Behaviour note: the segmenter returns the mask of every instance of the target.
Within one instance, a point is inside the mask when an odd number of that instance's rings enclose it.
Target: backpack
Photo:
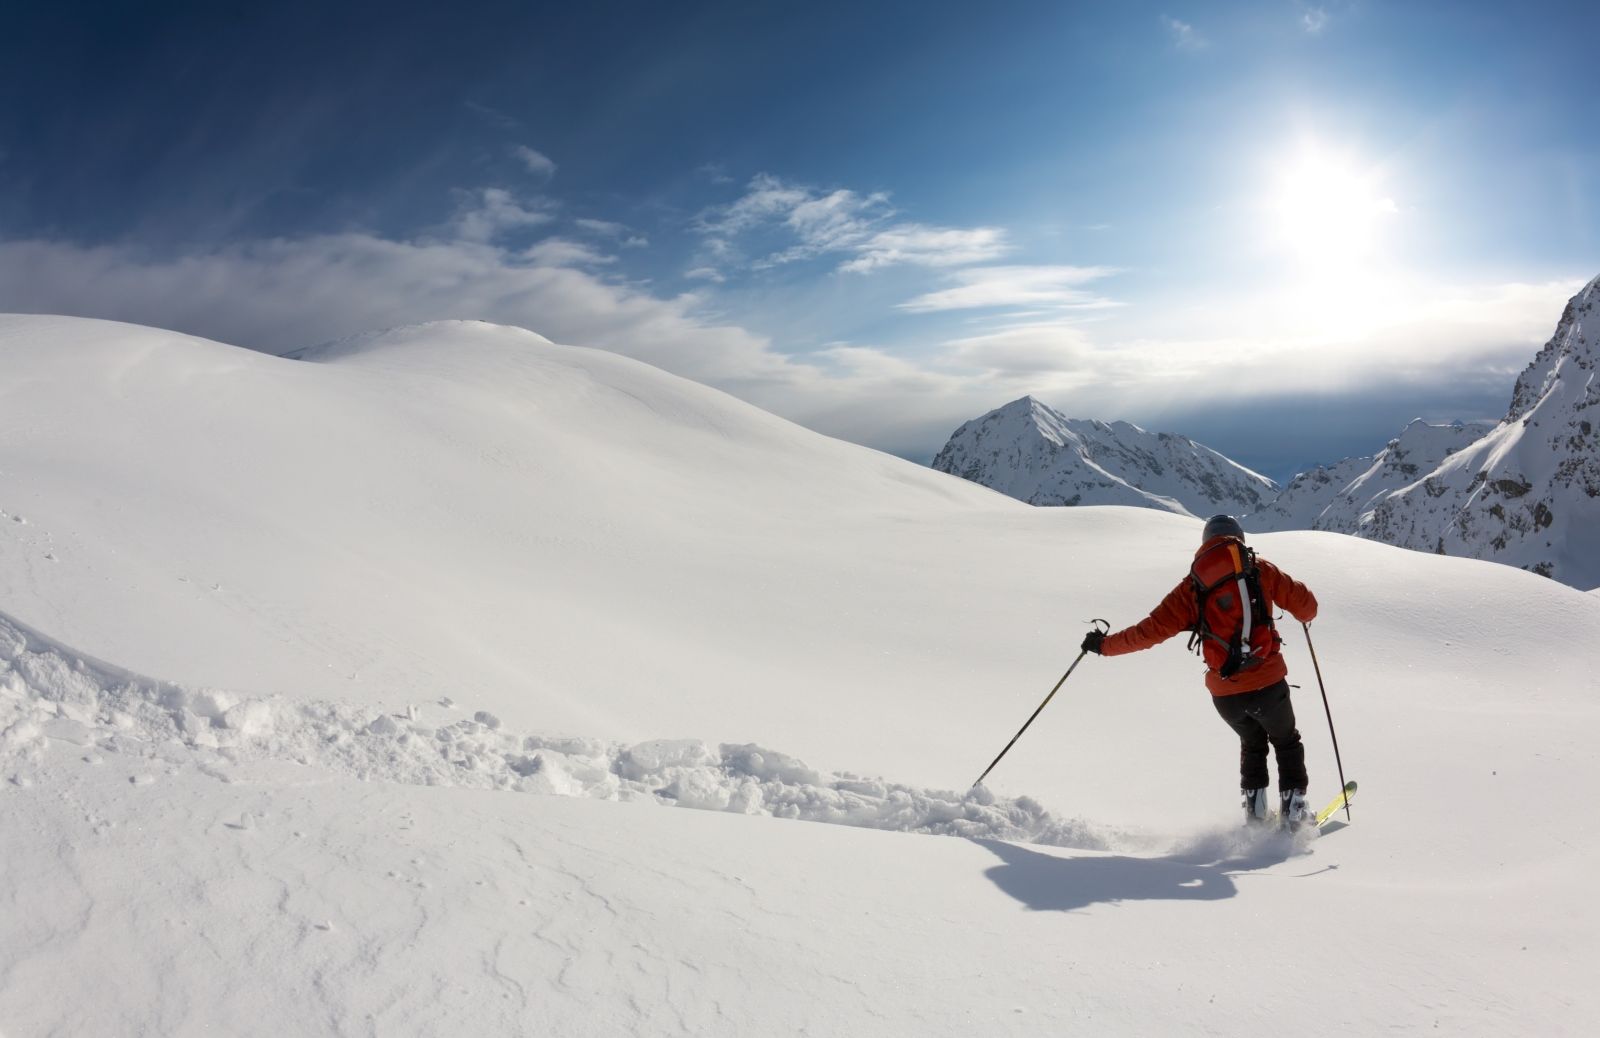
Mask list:
[[[1188,648],[1201,654],[1208,666],[1225,678],[1255,666],[1277,653],[1281,642],[1272,619],[1271,606],[1262,592],[1255,552],[1238,540],[1230,537],[1199,555],[1191,566],[1190,581],[1197,598],[1198,618],[1192,629]]]

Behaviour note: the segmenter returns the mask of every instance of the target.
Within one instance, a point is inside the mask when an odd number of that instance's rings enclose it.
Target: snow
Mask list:
[[[750,744],[712,747],[696,739],[660,739],[634,744],[508,730],[486,710],[465,719],[446,709],[410,709],[400,716],[324,701],[286,702],[277,698],[244,700],[214,689],[191,690],[99,667],[0,618],[0,657],[9,663],[11,695],[0,706],[0,726],[18,784],[32,784],[31,762],[41,758],[50,740],[67,734],[113,752],[182,746],[185,760],[212,772],[260,762],[292,762],[364,780],[425,786],[449,786],[618,800],[659,800],[678,806],[892,830],[1101,848],[1106,841],[1080,822],[1058,822],[1032,800],[919,789],[860,776],[824,774],[781,752]]]
[[[1595,307],[1600,304],[1599,276],[1568,302],[1553,336],[1515,383],[1506,418],[1494,429],[1413,484],[1385,496],[1361,522],[1361,535],[1412,548],[1493,560],[1527,569],[1583,589],[1600,580],[1600,438],[1595,429],[1600,387],[1593,376],[1600,361],[1600,337],[1595,334]]]
[[[1346,459],[1331,466],[1320,466],[1296,476],[1267,507],[1246,517],[1245,527],[1254,533],[1308,528],[1359,535],[1364,520],[1381,499],[1418,481],[1442,464],[1450,455],[1479,439],[1494,427],[1488,422],[1433,424],[1416,419],[1374,456]]]
[[[1600,599],[1515,569],[1315,531],[1253,537],[1263,554],[1315,589],[1324,611],[1312,628],[1349,776],[1362,784],[1352,824],[1314,840],[1244,834],[1236,824],[1236,751],[1180,641],[1127,658],[1086,660],[980,791],[965,790],[1070,664],[1089,617],[1135,622],[1183,575],[1200,523],[1147,508],[1032,509],[966,482],[808,432],[642,364],[469,322],[397,330],[286,360],[125,324],[19,317],[0,319],[0,807],[0,1020],[6,1034],[955,1034],[1315,1032],[1581,1033],[1600,1011],[1591,876],[1600,836],[1578,795],[1600,779]],[[1303,632],[1284,629],[1317,803],[1338,784]]]
[[[1219,512],[1242,514],[1255,511],[1277,494],[1277,484],[1212,450],[1182,436],[1148,432],[1130,423],[1072,419],[1030,397],[1024,397],[960,426],[933,461],[934,469],[957,475],[1033,505],[1119,505],[1154,508],[1187,516],[1208,517]]]

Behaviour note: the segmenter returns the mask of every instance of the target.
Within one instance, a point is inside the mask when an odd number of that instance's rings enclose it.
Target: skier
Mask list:
[[[1243,528],[1233,516],[1217,515],[1208,520],[1190,572],[1142,622],[1113,634],[1091,629],[1081,649],[1110,657],[1150,648],[1185,630],[1191,632],[1190,648],[1199,651],[1208,665],[1206,683],[1218,714],[1240,737],[1241,787],[1247,822],[1262,825],[1267,817],[1267,752],[1269,741],[1275,752],[1279,782],[1280,820],[1293,829],[1315,818],[1305,798],[1308,784],[1304,748],[1296,725],[1280,640],[1271,619],[1272,606],[1279,606],[1305,624],[1317,615],[1317,602],[1311,591],[1245,546]]]

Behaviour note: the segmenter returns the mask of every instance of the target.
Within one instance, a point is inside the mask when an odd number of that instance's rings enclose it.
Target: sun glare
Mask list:
[[[1308,146],[1280,166],[1271,202],[1271,222],[1282,247],[1306,264],[1321,269],[1341,269],[1368,258],[1376,248],[1385,222],[1398,211],[1393,201],[1382,194],[1377,171],[1351,159]]]

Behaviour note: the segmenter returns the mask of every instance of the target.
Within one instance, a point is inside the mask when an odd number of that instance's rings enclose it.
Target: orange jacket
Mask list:
[[[1149,648],[1193,627],[1199,618],[1198,603],[1190,579],[1186,576],[1144,620],[1133,626],[1106,636],[1101,647],[1102,654],[1108,656],[1120,655]],[[1317,614],[1317,601],[1306,586],[1290,577],[1266,560],[1257,558],[1262,593],[1270,602],[1286,610],[1298,621],[1309,623]],[[1257,690],[1287,678],[1287,666],[1277,649],[1259,664],[1224,679],[1216,670],[1207,668],[1206,686],[1215,697]],[[1201,546],[1196,557],[1223,538],[1216,538]]]

